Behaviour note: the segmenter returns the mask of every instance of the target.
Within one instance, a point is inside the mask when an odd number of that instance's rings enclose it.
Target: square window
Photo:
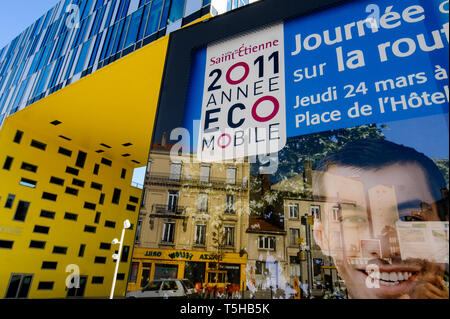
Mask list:
[[[19,183],[20,185],[32,188],[35,188],[37,183],[37,181],[32,180],[25,178],[21,178],[20,182]]]
[[[76,221],[78,217],[78,215],[76,214],[71,213],[67,212],[66,212],[64,216],[64,219],[72,220]]]
[[[8,170],[10,170],[13,160],[13,158],[9,156],[7,156],[4,163],[3,168],[3,169]]]
[[[46,146],[47,146],[46,144],[35,140],[32,140],[30,146],[35,147],[33,148],[37,148],[44,151],[46,150]]]
[[[33,230],[34,233],[48,234],[50,228],[46,226],[36,225],[35,226]]]
[[[57,267],[57,262],[49,261],[44,261],[42,264],[41,269],[56,269]]]
[[[105,277],[97,276],[93,276],[92,279],[92,284],[103,284],[104,278]]]
[[[116,224],[114,221],[110,221],[106,220],[104,226],[107,227],[111,228],[115,228]]]
[[[13,220],[18,221],[25,221],[30,204],[29,202],[21,201],[20,200],[16,209],[15,215],[13,219]]]
[[[86,246],[85,244],[80,244],[79,253],[78,252],[78,257],[83,257],[84,255],[85,250]]]
[[[94,263],[98,263],[105,264],[106,262],[106,257],[102,257],[96,256],[94,260]]]
[[[66,156],[71,157],[72,153],[72,151],[64,148],[63,147],[59,147],[58,152],[58,153]]]
[[[20,144],[21,140],[23,136],[23,132],[19,130],[17,130],[14,138],[13,142]]]
[[[52,201],[56,201],[57,199],[57,195],[55,194],[50,193],[46,192],[43,192],[42,199],[44,199]]]
[[[67,247],[55,246],[54,247],[52,253],[55,254],[64,254],[64,256],[67,252],[68,247],[67,249]]]
[[[64,185],[64,179],[59,178],[52,176],[50,179],[50,183],[62,186]]]
[[[121,191],[120,189],[115,188],[113,193],[112,202],[114,204],[119,204],[120,199]]]
[[[44,249],[46,244],[46,242],[45,241],[41,241],[31,240],[29,246],[29,248],[31,248]]]
[[[4,209],[5,208],[11,209],[13,205],[15,199],[15,195],[13,194],[9,194],[5,203]]]
[[[12,249],[13,247],[14,241],[4,240],[0,240],[0,249]]]
[[[24,170],[29,171],[35,173],[37,172],[38,167],[35,165],[29,163],[23,162],[21,166],[21,169]]]
[[[46,210],[41,210],[40,217],[52,219],[54,219],[55,215],[55,212]]]

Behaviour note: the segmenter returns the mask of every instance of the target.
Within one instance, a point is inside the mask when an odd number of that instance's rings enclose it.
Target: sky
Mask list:
[[[0,0],[0,48],[2,48],[14,39],[18,35],[60,1],[58,0]]]

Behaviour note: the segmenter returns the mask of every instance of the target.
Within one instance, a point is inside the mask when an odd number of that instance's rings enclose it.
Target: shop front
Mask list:
[[[208,286],[210,287],[225,288],[228,286],[239,287],[240,292],[245,288],[245,269],[247,261],[247,255],[240,256],[240,253],[225,253],[219,254],[212,252],[182,250],[135,248],[128,281],[128,291],[133,291],[141,289],[150,281],[166,278],[181,279],[189,279],[198,287]]]

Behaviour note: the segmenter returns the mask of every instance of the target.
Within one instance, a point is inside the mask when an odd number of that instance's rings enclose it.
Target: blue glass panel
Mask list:
[[[88,66],[88,67],[92,67],[94,62],[95,62],[95,59],[98,52],[98,48],[102,38],[103,33],[101,33],[97,35],[96,41],[94,45],[94,47],[92,51],[90,60]]]
[[[26,80],[24,80],[21,85],[15,100],[13,106],[14,107],[15,107],[19,106],[22,100],[25,89],[26,88],[28,83],[28,79]]]
[[[36,66],[40,60],[40,56],[42,55],[43,50],[42,50],[37,53],[36,54],[34,58],[33,62],[30,68],[28,75],[29,76],[35,72]]]
[[[57,60],[59,61],[57,61],[50,80],[48,87],[51,88],[55,85],[56,80],[59,74],[61,69],[62,63],[64,59],[63,57],[62,57]]]
[[[138,36],[137,41],[141,40],[143,36],[145,31],[145,27],[147,22],[148,13],[150,8],[150,5],[146,5],[144,8],[144,14],[142,15],[142,19],[140,25],[139,33]]]
[[[211,2],[211,0],[204,0],[203,2],[203,6],[209,5]]]
[[[78,40],[79,38],[81,33],[82,33],[86,20],[83,20],[81,23],[80,27],[77,30],[72,44],[72,48],[75,48],[78,44]]]
[[[107,32],[104,43],[103,42],[102,52],[99,60],[102,61],[106,56],[108,49],[109,44],[114,27],[110,27]]]
[[[97,10],[103,6],[104,4],[104,0],[97,0],[96,7],[95,5],[95,10]]]
[[[168,21],[169,24],[178,20],[183,17],[184,6],[185,0],[172,0],[172,4],[170,10]]]
[[[6,112],[7,110],[6,111],[5,101],[8,96],[10,92],[9,90],[8,90],[4,92],[0,98],[0,107],[4,109],[0,109],[1,110],[0,113],[4,111]]]
[[[163,0],[154,0],[151,5],[151,9],[148,20],[145,35],[145,37],[157,31],[160,19],[162,7],[162,4]]]
[[[49,19],[51,15],[52,11],[52,9],[48,11],[47,12],[45,16],[45,19],[43,24],[42,29],[45,29],[47,26],[49,22]]]
[[[11,84],[14,86],[16,85],[22,73],[24,66],[27,61],[24,58],[15,76],[14,82]]]
[[[42,93],[43,90],[48,76],[49,70],[50,72],[51,65],[49,65],[43,70],[39,79],[39,82],[37,86],[33,96],[36,96]]]
[[[124,6],[121,14],[121,18],[124,18],[127,14],[129,8],[130,2],[130,0],[123,0],[121,1],[125,1],[125,5]]]
[[[111,4],[109,10],[107,19],[105,23],[105,28],[108,28],[110,26],[112,15],[113,15],[116,3],[116,0],[112,0],[114,1],[111,1]]]
[[[63,48],[66,42],[68,32],[66,32],[61,36],[59,38],[58,43],[52,57],[52,60],[50,61],[53,61],[61,56],[61,51]]]
[[[113,31],[108,45],[108,49],[106,53],[105,58],[109,57],[111,53],[112,49],[114,45],[114,42],[116,37],[117,31],[119,24],[120,23],[116,23],[113,28]]]
[[[80,53],[78,61],[75,69],[74,74],[78,74],[79,72],[83,71],[84,63],[85,65],[86,56],[88,52],[91,43],[91,39],[84,44]]]
[[[71,70],[73,66],[73,65],[77,52],[78,47],[77,49],[74,50],[72,55],[70,59],[69,67],[68,68],[65,76],[64,79],[65,81],[68,78],[71,72]]]
[[[125,19],[124,19],[120,21],[119,24],[113,48],[112,47],[111,55],[115,54],[118,51],[120,42],[121,42],[121,37],[123,32],[124,27]],[[126,30],[125,31],[126,33]]]
[[[144,9],[145,8],[142,8],[137,11],[133,13],[130,24],[128,30],[126,39],[124,47],[126,47],[125,48],[134,43],[135,43],[139,29],[139,27]]]
[[[88,15],[90,11],[91,7],[92,9],[92,4],[93,0],[89,0],[87,1],[85,0],[82,2],[86,3],[85,8],[84,6],[83,12],[81,18],[81,20],[85,19]]]
[[[123,0],[119,0],[120,2],[115,18],[115,22],[119,21],[119,20],[121,17],[121,13],[125,4],[125,1]]]
[[[232,0],[227,0],[227,11],[231,11],[232,9]]]
[[[90,38],[97,34],[101,25],[104,15],[105,7],[103,7],[99,12],[98,10],[95,16],[95,19],[93,23],[89,37]]]
[[[165,0],[164,7],[161,18],[161,22],[159,28],[159,29],[163,29],[167,24],[168,17],[171,1],[169,0]]]

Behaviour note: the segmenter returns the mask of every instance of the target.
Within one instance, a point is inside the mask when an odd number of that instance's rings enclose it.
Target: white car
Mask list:
[[[189,280],[185,279],[161,279],[159,280],[155,280],[149,283],[141,290],[129,292],[126,295],[127,298],[190,298],[198,296],[193,284]]]

